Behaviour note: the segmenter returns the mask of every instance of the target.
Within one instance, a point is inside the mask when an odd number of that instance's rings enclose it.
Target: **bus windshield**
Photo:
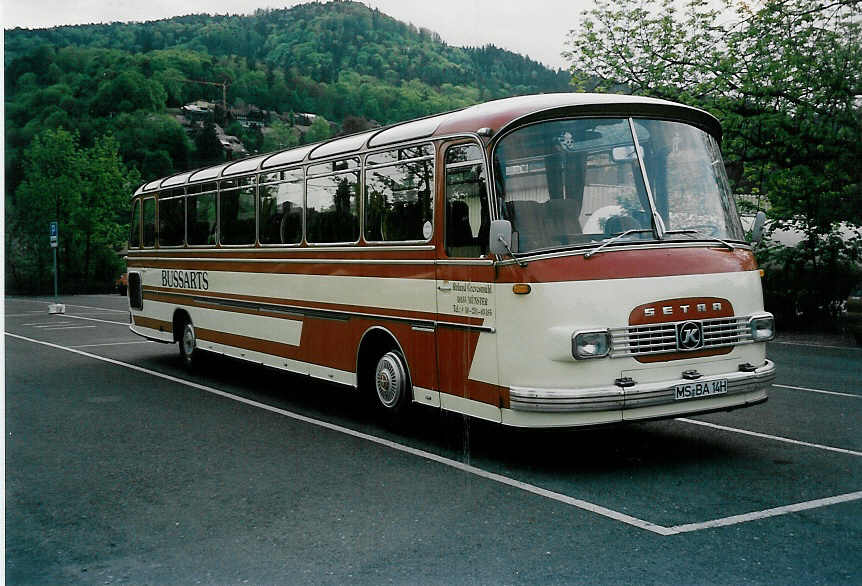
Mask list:
[[[500,199],[504,217],[513,223],[513,251],[526,252],[559,247],[597,245],[612,238],[622,241],[672,239],[712,239],[743,240],[743,234],[716,140],[707,133],[687,124],[658,120],[618,118],[592,118],[548,121],[523,127],[505,136],[494,151],[497,194]]]

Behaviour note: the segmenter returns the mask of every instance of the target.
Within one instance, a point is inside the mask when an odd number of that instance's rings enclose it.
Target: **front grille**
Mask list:
[[[142,282],[140,273],[134,272],[128,272],[128,292],[130,307],[133,309],[142,310]]]
[[[651,355],[681,351],[677,347],[676,331],[677,325],[684,322],[676,322],[633,326],[611,329],[612,345],[611,358]],[[753,342],[752,335],[748,323],[748,317],[726,317],[701,320],[703,327],[703,344],[697,350],[718,348]]]

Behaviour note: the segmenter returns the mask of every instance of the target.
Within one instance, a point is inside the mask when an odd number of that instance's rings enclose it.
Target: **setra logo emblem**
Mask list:
[[[688,321],[677,325],[677,346],[679,350],[688,351],[697,349],[703,347],[703,331],[701,322]]]

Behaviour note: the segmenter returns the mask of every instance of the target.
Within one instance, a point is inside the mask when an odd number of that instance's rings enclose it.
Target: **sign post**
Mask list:
[[[52,221],[49,225],[50,246],[52,247],[53,251],[54,287],[54,303],[49,305],[49,314],[61,314],[65,312],[65,305],[59,303],[58,296],[58,275],[57,258],[58,236],[58,221]]]

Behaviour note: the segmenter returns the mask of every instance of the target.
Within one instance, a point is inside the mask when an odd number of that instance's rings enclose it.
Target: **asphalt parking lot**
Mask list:
[[[521,584],[624,583],[844,584],[862,582],[862,429],[862,349],[775,342],[767,350],[780,370],[767,404],[728,413],[591,430],[529,431],[508,429],[421,409],[400,426],[381,425],[352,391],[225,358],[209,358],[194,375],[181,369],[176,347],[146,341],[130,333],[124,296],[65,297],[66,315],[48,316],[46,299],[5,298],[6,579],[9,584],[246,584]]]

